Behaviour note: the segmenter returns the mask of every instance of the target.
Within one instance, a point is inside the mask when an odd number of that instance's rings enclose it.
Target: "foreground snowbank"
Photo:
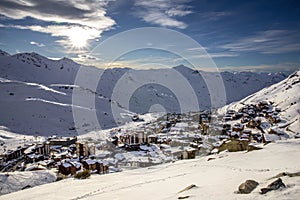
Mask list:
[[[80,199],[176,199],[181,196],[191,196],[187,199],[300,199],[300,177],[282,177],[283,182],[287,185],[287,189],[272,191],[264,195],[259,194],[261,188],[267,186],[273,180],[267,180],[282,172],[296,172],[300,171],[300,140],[293,140],[280,141],[265,146],[263,150],[248,152],[224,153],[192,160],[186,160],[154,167],[100,176],[93,176],[87,180],[82,180],[68,179],[53,183],[40,186],[26,190],[1,196],[0,199],[41,199]],[[253,179],[259,182],[259,186],[250,194],[236,194],[235,192],[240,184],[248,179]],[[191,184],[197,185],[189,190],[181,193],[177,193]]]
[[[54,172],[47,170],[42,170],[40,171],[34,171],[18,172],[0,173],[0,195],[1,195],[17,191],[28,188],[33,187],[44,184],[49,183],[56,181],[56,176]]]

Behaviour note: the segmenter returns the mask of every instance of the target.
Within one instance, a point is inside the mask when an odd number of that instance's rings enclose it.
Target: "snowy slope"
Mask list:
[[[153,105],[161,105],[168,112],[180,112],[180,98],[185,99],[187,105],[192,104],[194,99],[189,97],[185,90],[180,89],[182,85],[177,85],[176,79],[171,81],[180,93],[176,96],[170,88],[163,87],[157,84],[146,84],[134,91],[131,95],[129,107],[117,97],[128,95],[127,89],[139,82],[142,77],[146,77],[150,74],[158,74],[166,76],[175,70],[180,73],[193,89],[199,102],[199,109],[209,109],[211,104],[208,90],[202,76],[217,76],[219,74],[199,73],[184,66],[180,66],[170,69],[144,70],[131,70],[127,68],[122,69],[118,68],[104,70],[93,67],[82,66],[69,59],[52,60],[35,53],[25,53],[10,55],[1,50],[0,57],[0,126],[4,126],[13,132],[29,135],[42,135],[47,136],[55,134],[64,135],[73,135],[79,133],[87,133],[100,127],[106,129],[114,127],[131,120],[132,113],[145,113],[154,110]],[[239,100],[265,87],[284,79],[285,75],[280,73],[274,74],[260,74],[247,72],[237,73],[221,72],[225,87],[228,103]],[[81,124],[75,124],[73,117],[75,108],[79,110]],[[75,82],[78,72],[84,68],[82,82]],[[93,122],[90,117],[96,115],[98,122]],[[72,100],[72,94],[76,91],[76,101]],[[126,85],[117,85],[122,78]],[[95,86],[94,81],[97,76],[101,77]],[[120,113],[114,117],[113,112]],[[113,93],[119,89],[116,95]]]
[[[284,129],[290,135],[294,135],[299,132],[300,126],[300,71],[297,71],[289,76],[289,77],[280,82],[268,87],[263,89],[260,91],[245,98],[238,102],[233,103],[225,107],[223,110],[230,109],[238,110],[241,107],[246,104],[254,104],[263,101],[267,101],[272,102],[274,106],[279,108],[281,111],[278,116],[284,121],[278,125],[278,128]]]
[[[249,152],[223,153],[197,159],[180,161],[174,163],[147,168],[99,176],[96,175],[87,180],[82,180],[68,179],[53,183],[40,186],[30,189],[2,196],[0,198],[5,200],[14,199],[47,199],[115,199],[123,200],[128,199],[143,199],[147,200],[158,199],[176,199],[180,197],[190,196],[188,199],[292,199],[300,199],[300,177],[282,177],[283,182],[287,185],[287,188],[270,192],[264,195],[259,194],[261,188],[265,187],[276,179],[269,179],[280,173],[285,172],[293,173],[299,172],[300,166],[300,140],[294,140],[282,141],[265,146],[263,150]],[[259,184],[257,188],[250,194],[236,194],[239,185],[249,179],[256,180]],[[196,187],[181,193],[178,192],[194,183]],[[212,156],[216,159],[208,161]]]
[[[0,176],[0,180],[1,186],[0,191],[0,195],[2,195],[13,192],[21,190],[27,188],[49,183],[56,181],[56,175],[54,172],[47,170],[42,170],[38,171],[34,171],[18,172],[1,173]]]

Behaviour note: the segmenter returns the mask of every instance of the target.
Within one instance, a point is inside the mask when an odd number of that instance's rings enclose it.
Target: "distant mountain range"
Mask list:
[[[5,127],[12,132],[29,135],[41,135],[46,136],[55,134],[60,135],[75,135],[79,133],[85,133],[97,129],[108,129],[131,120],[131,116],[137,113],[146,113],[163,107],[166,112],[180,112],[181,100],[171,89],[155,82],[143,85],[129,94],[128,90],[135,87],[142,77],[146,77],[150,74],[158,74],[163,75],[173,83],[175,88],[181,89],[180,81],[170,77],[171,72],[175,70],[188,82],[197,98],[200,110],[211,108],[211,97],[203,77],[208,76],[217,76],[221,75],[226,92],[226,104],[240,100],[251,94],[281,81],[287,77],[284,73],[262,73],[242,72],[238,73],[224,72],[219,73],[211,72],[200,72],[181,65],[173,68],[165,69],[134,70],[127,68],[113,68],[105,70],[90,66],[83,66],[67,58],[63,58],[59,60],[51,60],[36,53],[23,53],[12,55],[0,50],[0,125]],[[89,74],[99,74],[99,80],[95,82]],[[129,103],[122,99],[122,95],[129,96]],[[186,96],[185,103],[189,104],[190,99]],[[95,115],[98,121],[91,120]],[[77,80],[80,72],[80,81]],[[187,94],[183,92],[180,96]],[[74,115],[74,109],[77,111]]]

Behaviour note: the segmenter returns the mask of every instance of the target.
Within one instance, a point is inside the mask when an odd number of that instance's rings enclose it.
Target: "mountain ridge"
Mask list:
[[[135,70],[127,68],[113,68],[104,70],[94,67],[81,65],[69,59],[52,60],[33,52],[34,53],[23,53],[14,55],[4,54],[0,58],[1,63],[0,66],[0,93],[0,108],[4,114],[0,116],[1,125],[6,127],[13,132],[32,135],[32,134],[51,135],[55,134],[68,135],[78,134],[78,131],[83,132],[88,132],[94,130],[97,125],[82,117],[82,124],[78,128],[74,122],[74,117],[72,113],[74,108],[83,109],[87,115],[95,113],[102,129],[112,128],[131,120],[131,117],[124,118],[120,114],[116,117],[112,115],[115,108],[120,112],[124,112],[130,115],[133,113],[146,113],[152,105],[160,104],[167,109],[166,112],[176,112],[180,111],[178,100],[169,88],[163,87],[158,84],[145,84],[141,88],[131,95],[129,108],[123,102],[118,99],[114,99],[113,95],[120,80],[130,73],[133,74],[126,79],[130,87],[138,81],[137,76],[143,76],[147,77],[151,70]],[[227,98],[227,104],[241,99],[263,88],[283,80],[286,76],[281,73],[270,74],[266,73],[240,72],[241,73],[221,72],[214,75],[221,75],[224,82]],[[190,84],[198,99],[200,109],[210,109],[211,105],[211,98],[203,77],[208,74],[214,76],[213,72],[203,72],[196,71],[182,65],[169,69],[156,69],[155,73],[160,73],[167,76],[170,71],[175,69]],[[89,74],[98,74],[102,76],[95,87],[92,83],[88,76],[80,83],[76,82],[76,77],[82,72]],[[75,90],[78,94],[78,100],[74,105],[73,95]],[[177,80],[170,79],[174,84],[178,84]],[[95,101],[95,109],[92,101],[86,101],[88,99]],[[181,86],[178,85],[179,91]]]

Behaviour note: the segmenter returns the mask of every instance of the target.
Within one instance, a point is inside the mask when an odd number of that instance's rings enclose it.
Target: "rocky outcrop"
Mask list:
[[[283,182],[281,178],[278,178],[278,179],[270,184],[265,188],[262,188],[261,190],[261,194],[265,194],[270,191],[275,190],[277,190],[281,188],[286,188],[286,186]]]
[[[179,193],[181,193],[189,190],[195,187],[198,187],[194,184],[192,184],[190,185],[178,192]]]
[[[243,194],[248,194],[252,192],[259,184],[259,183],[253,180],[246,180],[245,182],[240,185],[238,189],[238,193]]]

